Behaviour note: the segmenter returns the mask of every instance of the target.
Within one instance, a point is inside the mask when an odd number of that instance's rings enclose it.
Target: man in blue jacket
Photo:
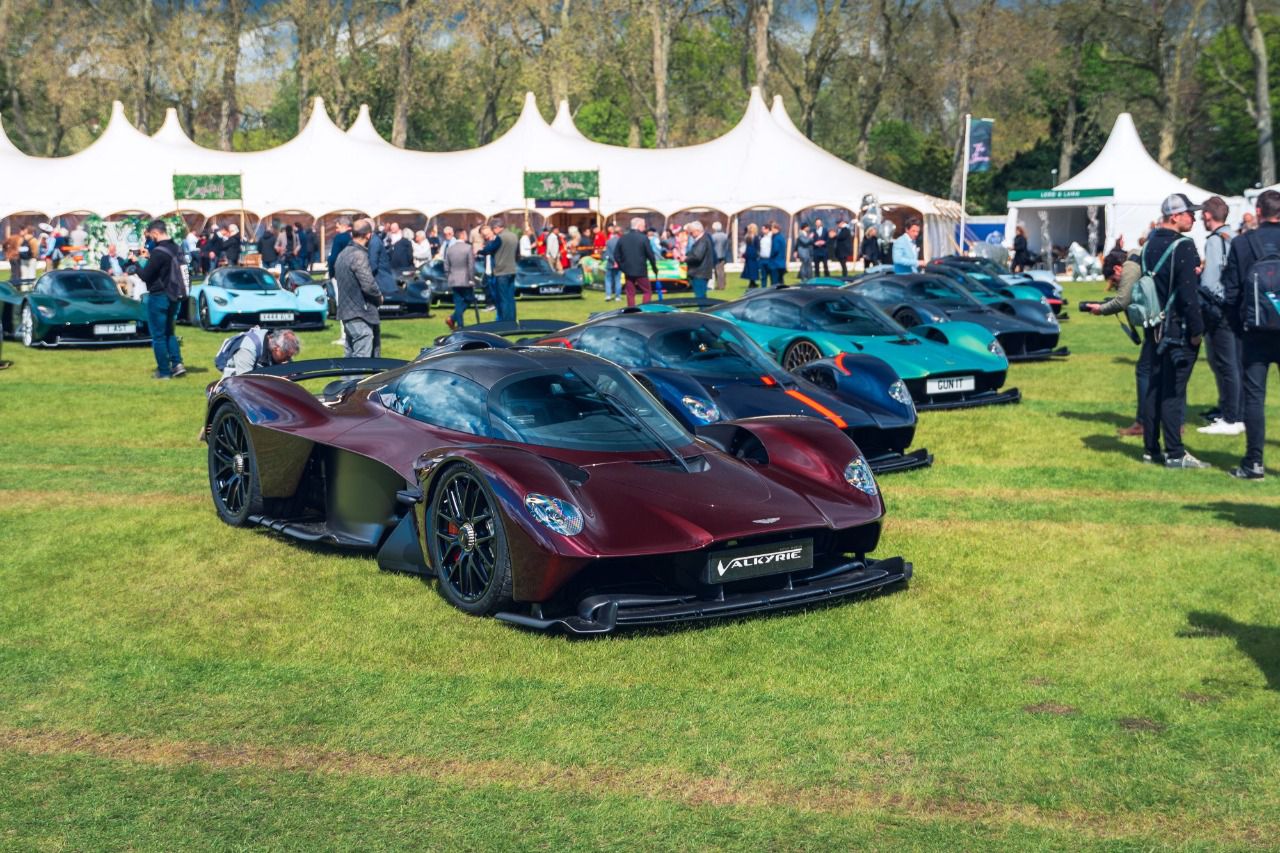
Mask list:
[[[921,227],[919,219],[909,219],[903,233],[892,242],[892,261],[895,273],[916,273],[919,269],[917,243]]]
[[[774,221],[769,224],[772,235],[771,250],[769,258],[769,269],[772,285],[778,286],[783,284],[786,272],[787,258],[787,239],[778,223]]]
[[[331,244],[327,258],[327,271],[330,279],[335,278],[335,263],[342,251],[351,241],[351,220],[347,217],[340,217],[335,224],[336,233]]]

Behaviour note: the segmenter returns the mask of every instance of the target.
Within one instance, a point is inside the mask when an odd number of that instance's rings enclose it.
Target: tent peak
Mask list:
[[[578,138],[585,138],[574,122],[567,99],[560,99],[556,114],[550,126],[562,134]]]

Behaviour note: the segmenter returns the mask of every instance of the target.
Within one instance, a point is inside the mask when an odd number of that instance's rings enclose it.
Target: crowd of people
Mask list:
[[[1105,303],[1085,303],[1093,315],[1123,315],[1133,322],[1130,334],[1141,347],[1135,373],[1138,400],[1136,421],[1118,434],[1143,437],[1145,462],[1172,468],[1206,468],[1210,465],[1188,453],[1183,443],[1187,386],[1203,343],[1217,387],[1218,404],[1204,415],[1209,423],[1197,431],[1207,435],[1247,435],[1244,460],[1229,473],[1242,480],[1263,479],[1264,411],[1267,373],[1280,359],[1280,305],[1267,305],[1263,294],[1268,282],[1280,281],[1280,193],[1269,189],[1258,196],[1256,218],[1249,214],[1235,233],[1228,225],[1228,204],[1217,195],[1197,206],[1183,194],[1173,194],[1162,202],[1161,218],[1132,252],[1118,245],[1103,259],[1104,275],[1118,294]],[[1199,215],[1208,234],[1203,259],[1187,235]]]

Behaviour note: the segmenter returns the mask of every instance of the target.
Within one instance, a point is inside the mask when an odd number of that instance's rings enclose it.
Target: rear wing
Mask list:
[[[456,332],[440,336],[435,339],[433,347],[425,348],[419,357],[449,343],[457,335],[480,333],[496,336],[500,338],[526,338],[537,337],[561,331],[576,324],[572,322],[548,319],[536,319],[534,320],[498,321],[470,325]]]
[[[345,377],[376,374],[403,366],[407,361],[396,359],[372,358],[335,358],[300,361],[268,366],[251,371],[242,375],[275,376],[296,382],[329,377]]]

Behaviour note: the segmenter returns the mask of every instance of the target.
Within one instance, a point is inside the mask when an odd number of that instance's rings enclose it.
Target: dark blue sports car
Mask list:
[[[627,309],[602,315],[577,326],[555,321],[481,324],[439,340],[440,345],[465,348],[469,340],[479,345],[494,334],[532,336],[526,342],[570,348],[601,356],[629,370],[686,428],[694,431],[719,422],[759,416],[793,415],[819,418],[834,424],[858,445],[876,474],[930,466],[933,457],[924,449],[908,452],[918,419],[909,391],[891,366],[872,355],[849,353],[815,361],[796,374],[787,373],[738,327],[721,318],[701,313],[681,313],[667,306],[651,305],[644,310]]]

